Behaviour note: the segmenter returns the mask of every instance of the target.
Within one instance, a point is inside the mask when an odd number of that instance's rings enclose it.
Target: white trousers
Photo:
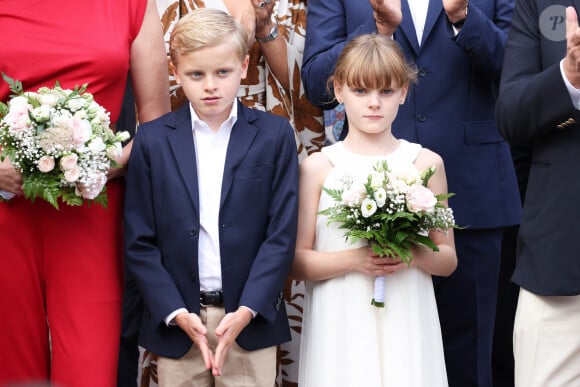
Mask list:
[[[515,362],[515,387],[580,387],[580,296],[539,296],[520,288],[514,328],[513,343]]]

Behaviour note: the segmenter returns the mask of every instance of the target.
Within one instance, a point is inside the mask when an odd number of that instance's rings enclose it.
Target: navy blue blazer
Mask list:
[[[520,223],[521,204],[509,147],[500,134],[495,123],[494,111],[506,38],[513,7],[511,0],[470,0],[468,16],[458,36],[454,38],[452,28],[445,14],[440,0],[430,0],[421,46],[417,43],[417,37],[407,1],[401,0],[403,20],[393,37],[402,48],[408,60],[418,67],[418,85],[411,86],[407,100],[401,107],[393,126],[395,136],[419,143],[441,155],[445,163],[449,191],[457,194],[448,201],[459,224],[473,229],[501,227]],[[333,103],[328,104],[326,81],[332,73],[336,61],[345,44],[353,38],[363,33],[377,33],[370,2],[358,0],[310,0],[309,5],[302,77],[307,96],[315,104],[324,108],[333,107]]]
[[[294,254],[297,222],[298,159],[294,135],[288,121],[274,115],[246,108],[238,101],[238,118],[232,130],[225,163],[219,214],[221,265],[225,310],[230,313],[243,304],[259,313],[240,334],[236,340],[243,349],[252,350],[276,345],[291,339],[282,293]],[[164,319],[177,308],[186,308],[191,312],[200,313],[200,287],[197,254],[200,223],[196,159],[189,104],[185,103],[181,109],[140,126],[135,138],[128,167],[125,209],[125,252],[128,269],[135,279],[145,302],[145,308],[140,336],[142,346],[162,356],[176,358],[185,354],[193,343],[178,326],[166,326]]]
[[[561,74],[559,64],[566,54],[565,25],[565,6],[575,6],[577,13],[580,9],[580,0],[518,0],[508,41],[497,109],[498,124],[508,140],[518,151],[514,153],[525,190],[524,212],[518,236],[517,261],[513,279],[518,285],[536,294],[550,296],[580,295],[580,262],[578,244],[580,233],[580,169],[577,164],[580,145],[580,113],[574,106]]]

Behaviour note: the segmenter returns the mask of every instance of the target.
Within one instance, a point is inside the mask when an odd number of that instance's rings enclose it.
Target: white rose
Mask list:
[[[26,97],[22,96],[18,96],[11,99],[8,104],[10,108],[10,110],[14,110],[15,109],[19,111],[28,111],[29,105],[28,100]]]
[[[112,160],[116,160],[122,156],[122,148],[121,143],[117,142],[107,147],[107,154],[108,158]]]
[[[407,164],[398,168],[390,174],[396,179],[400,180],[404,182],[408,185],[412,185],[419,182],[421,178],[420,172],[418,170],[415,166],[411,164]]]
[[[346,206],[353,207],[358,206],[361,202],[361,201],[365,196],[365,190],[363,185],[353,183],[349,188],[342,193],[341,198],[341,204]]]
[[[87,119],[87,112],[84,110],[79,110],[74,113],[73,117],[79,119]]]
[[[31,113],[34,119],[39,122],[46,122],[50,118],[51,108],[50,106],[46,105],[42,105],[38,107],[33,109]]]
[[[40,95],[39,100],[42,105],[53,107],[57,104],[58,99],[57,96],[51,93],[52,94],[46,94]]]
[[[76,97],[69,100],[68,100],[66,105],[70,110],[74,112],[84,107],[85,105],[85,100],[80,97]]]
[[[53,170],[55,166],[55,162],[53,158],[49,156],[42,156],[38,161],[38,169],[40,172],[47,173]]]
[[[96,137],[89,142],[87,146],[90,152],[95,153],[93,154],[99,153],[105,150],[106,146],[103,141],[100,137]]]

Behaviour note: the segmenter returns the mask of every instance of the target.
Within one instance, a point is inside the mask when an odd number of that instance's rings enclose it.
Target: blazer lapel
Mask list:
[[[401,24],[395,34],[400,33],[404,35],[415,55],[419,52],[419,47],[417,39],[417,35],[409,7],[408,0],[401,0],[402,19]],[[394,39],[399,40],[399,38],[397,37]]]
[[[439,0],[430,0],[423,34],[422,39],[421,46],[424,45],[436,22],[443,10],[442,2]]]
[[[233,178],[238,167],[244,159],[258,132],[258,128],[249,124],[258,118],[251,109],[246,109],[238,100],[238,118],[232,129],[227,151],[222,182],[222,187],[220,205],[221,209],[231,189]]]
[[[175,159],[178,168],[189,193],[193,205],[196,212],[199,213],[199,198],[198,187],[197,166],[191,121],[191,117],[189,109],[189,104],[185,103],[176,113],[175,118],[173,122],[168,122],[167,125],[174,128],[167,137]]]

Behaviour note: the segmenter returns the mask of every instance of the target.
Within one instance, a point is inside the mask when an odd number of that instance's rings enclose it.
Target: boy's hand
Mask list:
[[[176,324],[186,333],[199,349],[204,361],[206,369],[212,368],[214,361],[213,354],[209,347],[207,336],[207,330],[197,314],[184,312],[177,315],[175,319]]]
[[[239,334],[249,323],[253,317],[251,312],[246,308],[241,307],[235,312],[226,314],[216,329],[215,333],[218,338],[218,344],[216,349],[212,372],[214,376],[220,376],[223,364],[230,348]]]

